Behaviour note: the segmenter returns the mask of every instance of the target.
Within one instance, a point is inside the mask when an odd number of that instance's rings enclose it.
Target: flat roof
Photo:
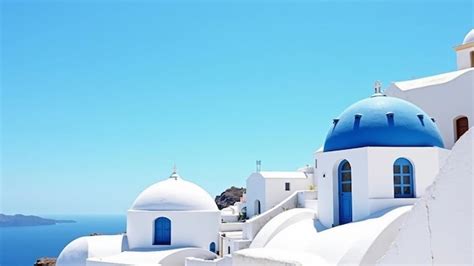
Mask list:
[[[428,86],[437,85],[449,82],[459,77],[468,72],[474,71],[474,68],[469,68],[446,73],[441,74],[412,80],[394,82],[393,84],[401,90],[405,91]]]
[[[258,173],[265,178],[307,178],[306,174],[304,172],[296,171],[262,171]]]

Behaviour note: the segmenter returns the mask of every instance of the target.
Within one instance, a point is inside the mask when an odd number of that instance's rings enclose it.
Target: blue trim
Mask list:
[[[154,226],[155,230],[154,235],[154,240],[153,245],[170,245],[171,243],[171,220],[165,217],[158,217],[154,222]]]
[[[339,204],[339,224],[341,225],[347,223],[352,222],[352,180],[351,165],[346,159],[339,164],[338,171],[338,182]]]
[[[413,167],[411,163],[407,159],[403,158],[398,158],[394,163],[393,167],[394,197],[397,198],[413,198],[415,195],[414,190]]]

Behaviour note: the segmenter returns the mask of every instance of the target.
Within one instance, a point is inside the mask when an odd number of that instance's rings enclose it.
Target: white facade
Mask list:
[[[264,171],[251,174],[247,179],[246,201],[247,217],[252,217],[268,210],[272,208],[291,195],[296,191],[301,190],[308,190],[313,183],[312,172],[312,168],[309,170],[305,168],[307,172],[302,171],[286,172],[276,172]]]
[[[472,264],[473,245],[470,236],[472,232],[472,203],[468,200],[472,186],[472,129],[456,143],[459,133],[458,119],[466,117],[471,128],[474,117],[474,30],[471,30],[460,46],[456,47],[458,71],[414,80],[395,82],[385,91],[387,95],[404,99],[420,107],[413,111],[412,104],[396,99],[385,101],[378,85],[372,100],[352,111],[333,120],[333,126],[323,147],[314,153],[315,167],[305,167],[292,172],[261,171],[251,174],[247,179],[245,200],[220,211],[208,193],[198,186],[184,180],[175,172],[167,179],[152,185],[139,195],[127,214],[127,231],[125,235],[81,237],[75,240],[65,247],[58,258],[57,265],[146,265],[153,264],[199,266],[208,265],[311,265],[320,264],[341,265],[411,263],[416,259],[422,264],[449,263],[455,262]],[[408,176],[409,195],[396,193],[394,171],[402,171],[402,165],[395,169],[394,164],[402,158],[409,170],[399,180]],[[350,165],[350,183],[343,184],[340,166],[346,160]],[[350,207],[350,220],[341,220],[340,206]],[[236,222],[244,204],[249,218],[245,223]],[[326,146],[331,133],[340,143]],[[166,219],[166,230],[156,225],[159,219]],[[350,194],[349,205],[341,205],[340,198],[348,202],[343,193]],[[340,187],[348,184],[350,189],[341,194]],[[166,232],[167,242],[157,241],[162,235]],[[383,115],[383,123],[377,120],[374,114]],[[225,258],[216,259],[216,251]],[[414,127],[411,118],[417,119]],[[424,131],[417,130],[421,124]],[[439,144],[433,142],[433,135]],[[389,246],[395,240],[396,246]]]
[[[463,69],[470,68],[474,67],[474,29],[473,29],[466,35],[462,44],[456,47],[455,47],[457,59],[457,63],[458,69]]]
[[[473,166],[474,128],[471,128],[456,144],[453,149],[432,186],[428,188],[424,196],[413,208],[404,224],[398,229],[396,237],[383,257],[379,258],[377,265],[474,265],[474,251],[473,235],[474,229],[474,202],[472,196],[474,170]]]
[[[318,152],[314,155],[319,165],[315,170],[318,181],[318,202],[319,220],[325,227],[331,227],[339,224],[338,169],[341,162],[346,159],[351,165],[352,185],[352,221],[362,220],[378,211],[393,207],[408,205],[412,204],[422,195],[424,191],[433,181],[449,151],[435,147],[366,147],[353,149],[328,152]],[[394,162],[399,158],[404,158],[410,161],[413,167],[413,174],[415,193],[415,198],[394,198],[393,168]]]
[[[456,121],[460,118],[467,117],[469,123],[468,128],[474,125],[474,105],[473,107],[474,96],[474,30],[471,30],[466,36],[462,45],[456,47],[458,71],[412,80],[395,82],[391,84],[385,92],[388,96],[397,97],[411,102],[418,106],[434,118],[443,138],[444,142],[446,148],[451,149],[458,138]]]
[[[182,247],[198,247],[204,249],[209,250],[210,244],[214,241],[217,251],[218,245],[218,233],[220,221],[220,213],[215,211],[182,211],[178,212],[168,211],[145,211],[129,210],[127,214],[127,230],[128,242],[130,250],[137,249],[155,249],[161,247],[169,248]],[[171,245],[166,245],[162,246],[153,244],[155,231],[154,224],[155,220],[160,217],[164,217],[171,220]]]
[[[57,266],[114,265],[144,265],[160,263],[164,265],[184,265],[185,257],[195,257],[203,259],[213,259],[217,257],[215,253],[219,250],[219,231],[221,223],[220,212],[211,196],[204,190],[193,183],[184,180],[174,172],[168,179],[155,183],[143,191],[137,198],[127,214],[127,229],[125,235],[109,236],[98,236],[84,237],[73,241],[64,248],[57,261]]]
[[[434,118],[443,138],[444,143],[446,148],[452,148],[457,138],[456,133],[456,120],[461,117],[467,117],[470,125],[468,126],[473,126],[474,116],[473,98],[474,84],[474,68],[466,69],[416,80],[405,81],[393,83],[386,91],[387,95],[400,98],[412,102],[421,108],[433,118]]]
[[[156,183],[145,190],[138,196],[127,215],[127,236],[130,249],[150,249],[164,247],[168,248],[181,247],[198,247],[208,250],[212,242],[215,246],[215,250],[218,250],[218,236],[220,221],[220,212],[211,196],[204,190],[198,186],[190,182],[184,180],[176,174],[174,174],[166,180]],[[171,243],[164,246],[154,244],[155,230],[155,221],[159,218],[164,218],[169,219],[171,227]]]

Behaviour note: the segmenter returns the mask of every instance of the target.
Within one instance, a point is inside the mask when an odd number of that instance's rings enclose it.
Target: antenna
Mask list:
[[[256,163],[256,171],[257,173],[261,171],[261,160],[257,160]]]

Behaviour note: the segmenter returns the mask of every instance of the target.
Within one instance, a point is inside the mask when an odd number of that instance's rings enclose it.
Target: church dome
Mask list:
[[[362,147],[373,146],[404,147],[444,147],[440,133],[435,123],[425,112],[415,105],[402,99],[386,96],[380,93],[376,93],[371,97],[360,101],[348,107],[338,118],[333,120],[333,124],[327,135],[324,146],[324,152]]]
[[[211,196],[203,189],[197,185],[191,182],[183,180],[179,175],[174,172],[167,180],[161,181],[152,185],[143,191],[137,198],[133,204],[131,210],[162,211],[218,211],[217,206]]]
[[[89,251],[89,244],[88,239],[91,237],[81,237],[74,240],[67,245],[61,252],[57,259],[56,264],[57,266],[66,265],[85,265],[88,257]]]
[[[474,29],[471,29],[467,34],[464,39],[463,42],[463,44],[472,43],[474,42]]]

